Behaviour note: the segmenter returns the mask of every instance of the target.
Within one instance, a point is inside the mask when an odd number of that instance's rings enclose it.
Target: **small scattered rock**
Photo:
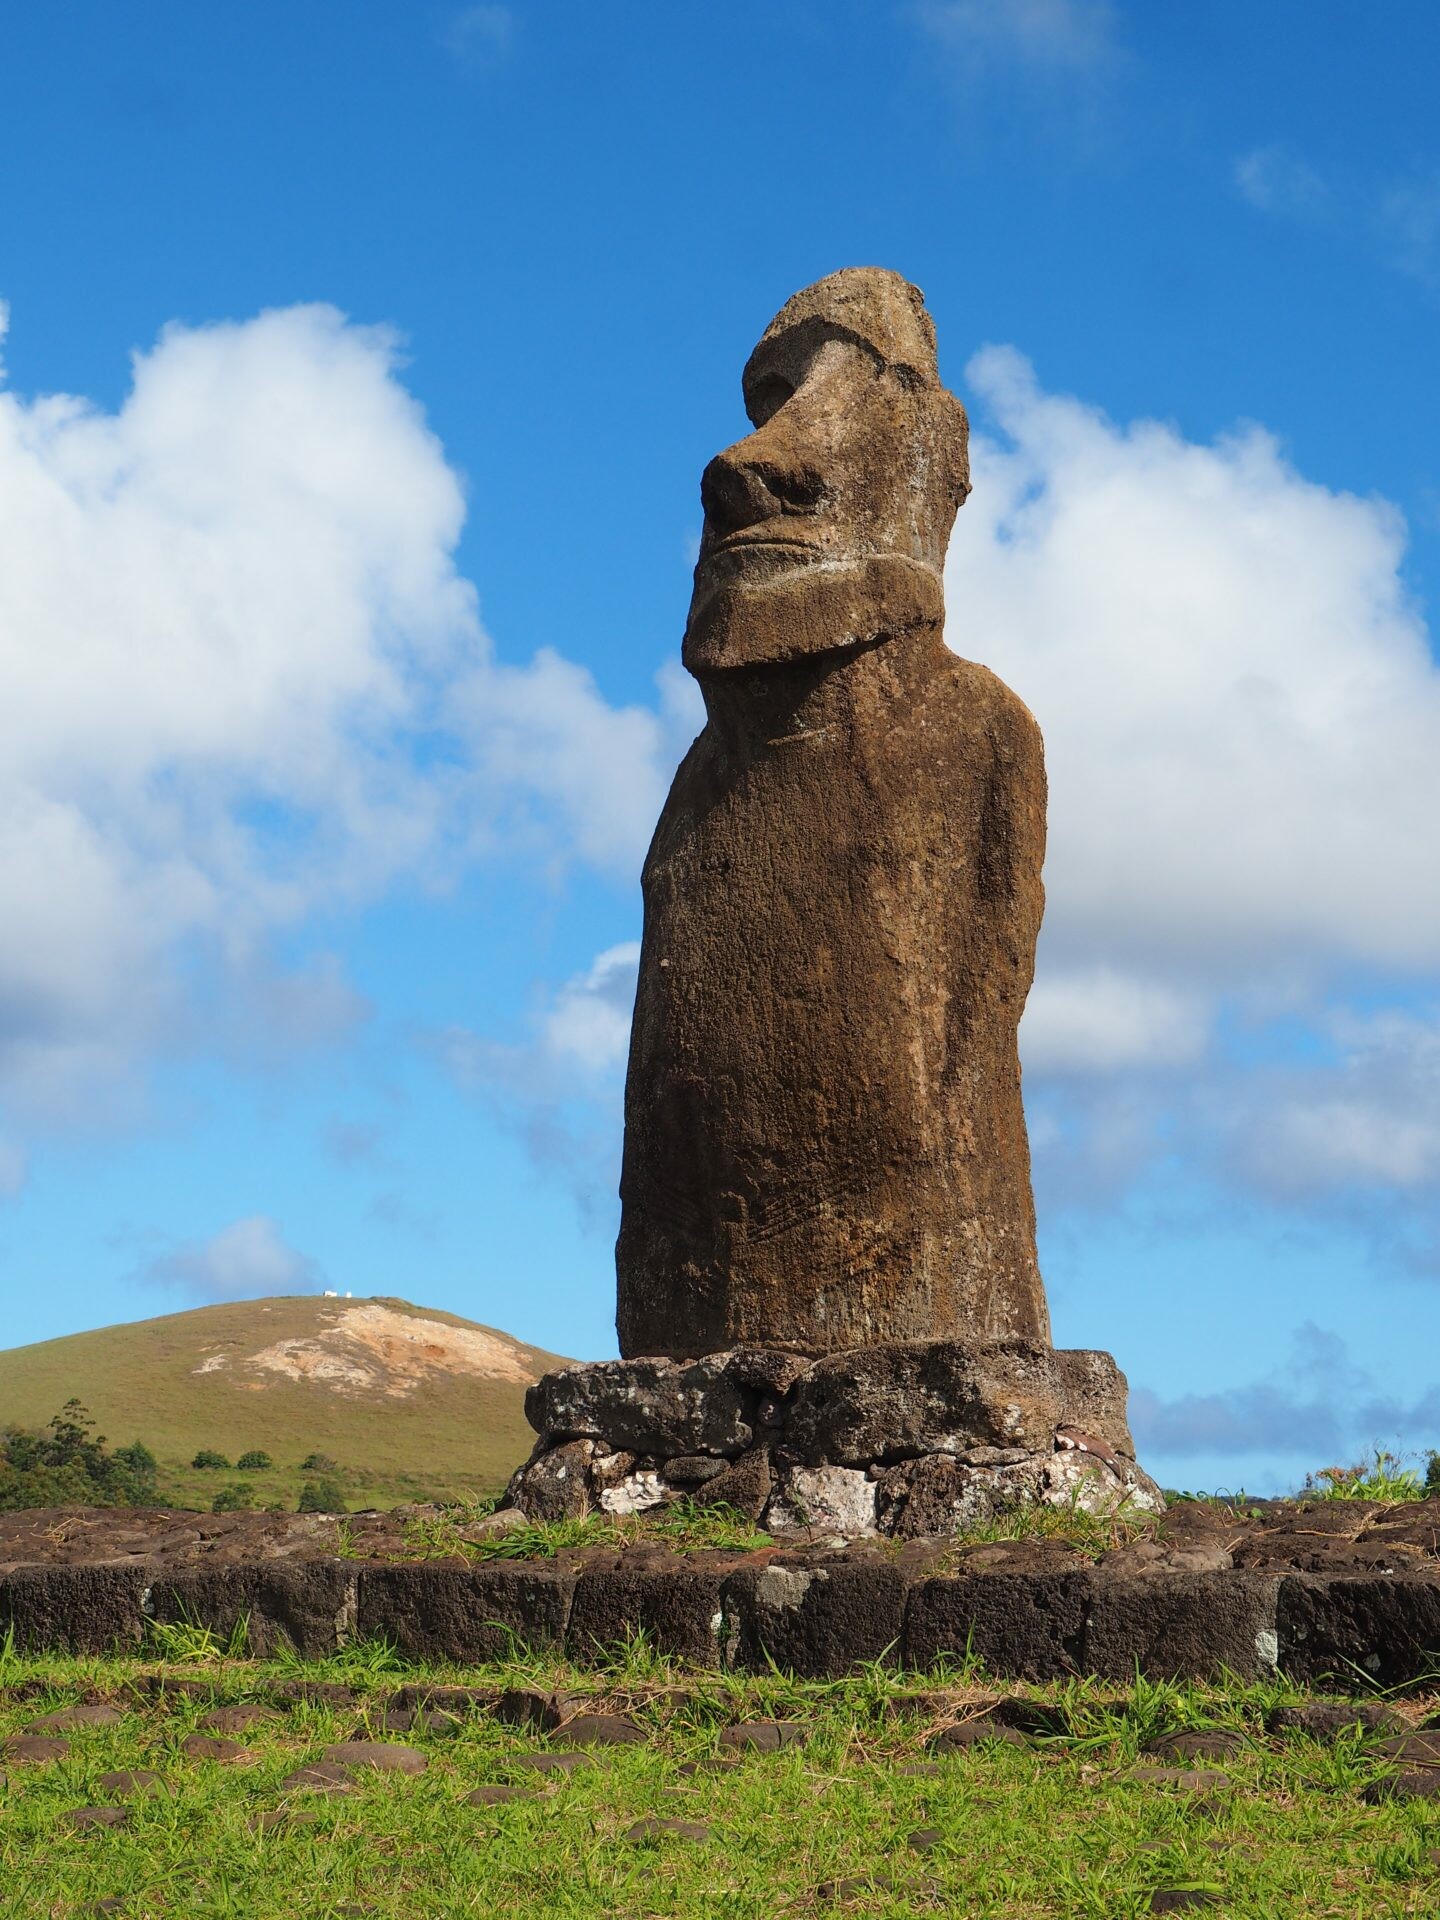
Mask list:
[[[314,1824],[320,1817],[314,1808],[279,1808],[265,1810],[248,1817],[247,1826],[251,1832],[265,1832],[282,1827]]]
[[[1393,1707],[1381,1702],[1355,1701],[1316,1701],[1273,1710],[1266,1719],[1266,1730],[1272,1734],[1308,1736],[1318,1741],[1333,1741],[1340,1735],[1358,1727],[1370,1733],[1406,1732],[1408,1723]]]
[[[847,1900],[868,1893],[894,1890],[898,1884],[894,1875],[882,1870],[870,1874],[849,1877],[822,1883],[815,1888],[815,1899],[820,1902],[831,1902]]]
[[[68,1740],[39,1735],[21,1734],[0,1740],[0,1756],[11,1762],[38,1764],[56,1761],[64,1758],[71,1752]]]
[[[454,1714],[444,1710],[419,1707],[411,1709],[387,1708],[372,1720],[359,1726],[352,1738],[367,1739],[371,1733],[397,1734],[410,1733],[435,1737],[451,1737],[463,1731],[464,1722]]]
[[[539,1752],[518,1754],[506,1756],[510,1763],[538,1772],[568,1773],[580,1768],[596,1764],[592,1753],[576,1751],[560,1753]]]
[[[516,1800],[534,1798],[535,1789],[515,1785],[495,1784],[478,1787],[464,1796],[462,1804],[473,1806],[488,1806],[504,1804]]]
[[[984,1743],[996,1743],[1020,1747],[1028,1746],[1029,1742],[1024,1734],[987,1711],[941,1729],[931,1737],[929,1744],[936,1752],[952,1752],[966,1750]]]
[[[690,1778],[701,1775],[727,1771],[736,1767],[740,1761],[740,1754],[731,1750],[707,1755],[680,1763],[675,1770],[678,1778]]]
[[[1171,1786],[1193,1794],[1203,1794],[1230,1788],[1230,1776],[1218,1770],[1157,1766],[1136,1766],[1128,1777],[1143,1785]]]
[[[53,1734],[87,1727],[116,1725],[123,1719],[122,1713],[113,1706],[97,1704],[71,1706],[40,1717],[28,1723],[27,1732],[38,1734]]]
[[[181,1749],[189,1758],[210,1761],[221,1764],[241,1764],[252,1761],[257,1757],[250,1749],[238,1742],[224,1737],[193,1732],[182,1741]]]
[[[569,1747],[622,1745],[644,1743],[646,1733],[632,1721],[615,1715],[587,1713],[575,1716],[552,1730],[550,1736],[557,1745]]]
[[[1226,1727],[1169,1732],[1155,1737],[1145,1743],[1142,1752],[1168,1760],[1183,1761],[1230,1757],[1242,1751],[1247,1745],[1245,1734]]]
[[[802,1722],[784,1721],[756,1722],[734,1723],[721,1729],[718,1738],[720,1748],[740,1752],[775,1752],[787,1747],[803,1744],[809,1730]]]
[[[504,1724],[534,1728],[538,1731],[549,1732],[574,1715],[578,1704],[575,1696],[560,1692],[546,1692],[532,1689],[514,1688],[503,1691],[494,1708],[494,1716]]]
[[[280,1783],[281,1791],[306,1793],[327,1796],[350,1794],[357,1790],[348,1768],[343,1766],[312,1763],[289,1774]]]
[[[1440,1730],[1407,1732],[1390,1736],[1378,1741],[1372,1751],[1378,1757],[1390,1760],[1407,1769],[1440,1767]]]
[[[385,1743],[366,1740],[351,1740],[324,1748],[324,1760],[333,1764],[414,1775],[423,1772],[428,1764],[428,1757],[418,1750],[398,1743]]]
[[[137,1676],[130,1684],[131,1690],[142,1698],[154,1700],[213,1699],[216,1686],[212,1680],[158,1673]]]
[[[501,1697],[494,1689],[442,1684],[410,1683],[390,1694],[383,1705],[386,1712],[414,1711],[420,1709],[445,1712],[462,1716],[481,1710],[495,1710]]]
[[[514,1507],[504,1507],[474,1522],[469,1522],[457,1530],[461,1537],[470,1541],[482,1541],[489,1538],[502,1537],[506,1534],[529,1527],[532,1523],[524,1512]]]
[[[62,1816],[66,1824],[78,1830],[124,1825],[130,1817],[127,1809],[110,1806],[74,1808]]]
[[[1404,1771],[1374,1781],[1365,1790],[1363,1797],[1368,1804],[1377,1805],[1387,1801],[1427,1800],[1440,1798],[1440,1768],[1424,1767]]]
[[[919,1828],[907,1836],[907,1844],[911,1850],[920,1853],[926,1853],[945,1843],[942,1831],[934,1828]]]
[[[711,1827],[701,1822],[652,1816],[636,1821],[622,1836],[628,1841],[637,1842],[661,1838],[668,1836],[694,1842],[708,1841],[711,1836]]]
[[[253,1726],[274,1723],[280,1717],[273,1708],[252,1703],[219,1707],[204,1715],[198,1723],[200,1729],[224,1735],[231,1735],[245,1731]]]
[[[169,1793],[174,1789],[154,1770],[143,1769],[123,1769],[101,1774],[96,1784],[107,1793],[118,1795],[146,1793]]]
[[[335,1708],[356,1706],[362,1696],[354,1686],[347,1683],[295,1679],[273,1683],[267,1690],[272,1699],[288,1704],[305,1703]]]

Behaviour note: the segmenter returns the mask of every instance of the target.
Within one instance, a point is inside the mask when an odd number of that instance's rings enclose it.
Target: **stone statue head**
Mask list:
[[[704,526],[684,647],[685,665],[698,676],[843,649],[943,621],[942,565],[954,516],[970,490],[965,409],[938,379],[934,328],[919,290],[893,271],[856,267],[829,276],[791,297],[765,331],[743,371],[744,401],[755,431],[711,460],[701,480]]]

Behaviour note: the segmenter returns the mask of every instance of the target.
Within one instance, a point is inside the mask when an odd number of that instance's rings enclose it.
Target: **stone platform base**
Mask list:
[[[680,1499],[730,1506],[779,1535],[934,1537],[971,1528],[1000,1511],[1037,1502],[1094,1511],[1162,1512],[1160,1488],[1137,1466],[1126,1420],[1126,1382],[1108,1353],[1055,1350],[1038,1342],[899,1342],[811,1359],[783,1352],[737,1349],[689,1360],[643,1358],[568,1367],[546,1375],[526,1392],[526,1414],[541,1439],[510,1484],[506,1500],[535,1519],[641,1512]]]

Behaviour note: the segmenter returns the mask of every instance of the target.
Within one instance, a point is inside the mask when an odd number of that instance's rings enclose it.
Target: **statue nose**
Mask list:
[[[709,463],[701,478],[701,500],[707,524],[717,537],[783,514],[807,514],[816,512],[827,496],[824,480],[817,470],[807,465],[722,452]]]

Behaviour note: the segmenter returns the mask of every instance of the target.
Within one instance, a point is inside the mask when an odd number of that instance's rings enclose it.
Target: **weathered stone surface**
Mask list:
[[[1214,1727],[1202,1729],[1178,1730],[1155,1736],[1143,1745],[1141,1752],[1164,1760],[1191,1762],[1198,1760],[1228,1758],[1244,1751],[1248,1744],[1246,1736],[1239,1729]]]
[[[197,1733],[189,1734],[181,1743],[181,1750],[188,1758],[225,1765],[247,1764],[257,1759],[257,1754],[239,1742],[217,1735]]]
[[[720,1729],[718,1740],[721,1751],[733,1754],[750,1752],[773,1753],[790,1746],[803,1745],[810,1731],[804,1723],[792,1721],[734,1722]]]
[[[143,1569],[137,1566],[64,1564],[17,1567],[0,1582],[0,1632],[11,1627],[17,1649],[100,1653],[133,1646],[141,1639],[144,1627],[143,1602],[146,1584]]]
[[[41,1764],[54,1762],[68,1757],[70,1750],[69,1742],[62,1738],[33,1734],[22,1734],[0,1738],[0,1757],[8,1763]]]
[[[692,1496],[698,1506],[726,1505],[750,1520],[759,1520],[770,1501],[774,1488],[770,1450],[764,1446],[755,1446],[724,1467],[722,1471],[696,1488]],[[667,1481],[674,1481],[674,1462],[666,1464],[665,1477]]]
[[[1354,1700],[1303,1702],[1299,1705],[1275,1708],[1266,1718],[1267,1732],[1283,1736],[1303,1736],[1322,1742],[1333,1742],[1343,1734],[1357,1729],[1367,1733],[1405,1732],[1409,1724],[1394,1708],[1383,1702]]]
[[[526,1418],[538,1433],[559,1438],[594,1439],[642,1455],[738,1455],[754,1443],[762,1403],[784,1393],[804,1365],[789,1354],[732,1348],[686,1362],[656,1356],[576,1365],[548,1373],[526,1390]]]
[[[980,1446],[1052,1452],[1057,1429],[1082,1427],[1125,1455],[1134,1454],[1125,1419],[1126,1382],[1109,1354],[1058,1351],[1039,1341],[934,1340],[873,1346],[821,1359],[799,1378],[785,1425],[785,1446],[810,1463],[831,1462],[860,1466],[932,1454],[954,1454]]]
[[[130,1816],[125,1808],[98,1806],[72,1809],[62,1816],[66,1824],[75,1829],[83,1831],[89,1829],[120,1826],[127,1823]]]
[[[244,1732],[255,1726],[276,1722],[280,1717],[276,1710],[257,1703],[225,1706],[215,1709],[203,1716],[198,1724],[200,1730],[230,1736]]]
[[[57,1734],[83,1728],[112,1726],[120,1723],[124,1715],[115,1707],[104,1702],[75,1705],[53,1711],[27,1723],[26,1731],[33,1734]]]
[[[1434,1654],[1440,1647],[1440,1582],[1427,1578],[1339,1577],[1327,1578],[1298,1574],[1281,1579],[1277,1620],[1280,1666],[1291,1680],[1360,1690],[1365,1678],[1384,1687],[1411,1683],[1433,1670]]]
[[[205,1567],[177,1571],[154,1583],[150,1592],[149,1613],[160,1622],[185,1622],[211,1630],[224,1642],[244,1622],[248,1652],[263,1658],[285,1645],[308,1658],[326,1658],[355,1633],[357,1572],[353,1562],[318,1558],[311,1561]]]
[[[579,1748],[643,1744],[646,1738],[644,1731],[631,1720],[618,1715],[588,1712],[576,1715],[553,1730],[549,1737],[556,1746]]]
[[[597,1498],[590,1471],[596,1455],[596,1443],[593,1438],[573,1439],[537,1452],[536,1456],[515,1474],[507,1490],[507,1499],[519,1506],[530,1520],[545,1523],[587,1516]]]
[[[711,462],[701,483],[705,523],[683,658],[705,694],[708,723],[678,772],[644,867],[645,923],[628,1079],[618,1266],[621,1352],[700,1355],[745,1341],[815,1354],[883,1340],[952,1336],[1047,1339],[1016,1046],[1042,908],[1045,783],[1040,734],[1027,708],[991,674],[945,648],[941,567],[954,514],[969,488],[965,412],[939,382],[932,327],[917,289],[877,268],[831,275],[786,303],[752,355],[742,384],[755,432]]]
[[[895,1657],[901,1635],[906,1585],[904,1577],[892,1564],[876,1562],[869,1564],[835,1564],[813,1568],[779,1565],[740,1569],[726,1580],[723,1593],[727,1660],[731,1666],[763,1672],[769,1664],[806,1678],[846,1673],[859,1663]]]
[[[988,1742],[1023,1747],[1029,1744],[1023,1733],[992,1713],[982,1712],[962,1719],[938,1730],[932,1737],[930,1743],[932,1750],[940,1753],[964,1751]]]
[[[571,1716],[576,1709],[575,1697],[567,1693],[523,1688],[504,1689],[494,1707],[495,1717],[505,1724],[533,1728],[540,1731],[549,1731]]]
[[[121,1769],[103,1773],[98,1778],[96,1784],[102,1791],[118,1795],[137,1794],[168,1793],[174,1791],[160,1774],[150,1769],[139,1768],[135,1769]]]
[[[516,1646],[539,1650],[563,1644],[575,1578],[545,1566],[494,1565],[464,1571],[430,1564],[363,1568],[359,1585],[359,1635],[364,1638],[387,1636],[407,1658],[472,1663],[499,1658]]]
[[[585,1573],[577,1580],[567,1634],[567,1648],[576,1659],[592,1659],[602,1650],[617,1647],[641,1631],[650,1646],[664,1655],[712,1665],[718,1662],[722,1580],[718,1574],[679,1572],[640,1573],[617,1570]]]
[[[344,1764],[320,1762],[301,1767],[285,1777],[280,1784],[281,1791],[289,1793],[298,1792],[324,1797],[338,1797],[353,1794],[356,1788],[351,1769]]]
[[[777,1470],[775,1491],[764,1514],[766,1527],[777,1534],[802,1533],[859,1537],[875,1532],[877,1505],[877,1485],[863,1469],[832,1465],[788,1465]]]
[[[649,1816],[636,1822],[626,1830],[624,1838],[632,1843],[670,1838],[702,1843],[711,1839],[711,1828],[704,1823],[675,1818]]]
[[[987,1574],[938,1577],[918,1582],[910,1591],[906,1605],[903,1644],[905,1664],[919,1668],[930,1667],[944,1654],[959,1658],[972,1651],[995,1674],[1032,1680],[1060,1678],[1084,1670],[1084,1630],[1093,1575],[1081,1572],[1050,1575]]]
[[[1218,1679],[1227,1671],[1249,1680],[1273,1673],[1277,1655],[1276,1607],[1279,1582],[1275,1576],[1236,1572],[1218,1582],[1213,1575],[1177,1573],[1165,1576],[1093,1577],[1083,1645],[1084,1670],[1101,1677],[1128,1681],[1138,1671],[1148,1678],[1191,1677]]]
[[[324,1759],[329,1765],[415,1775],[424,1771],[428,1763],[427,1756],[415,1748],[400,1744],[359,1739],[334,1744],[324,1749]]]

